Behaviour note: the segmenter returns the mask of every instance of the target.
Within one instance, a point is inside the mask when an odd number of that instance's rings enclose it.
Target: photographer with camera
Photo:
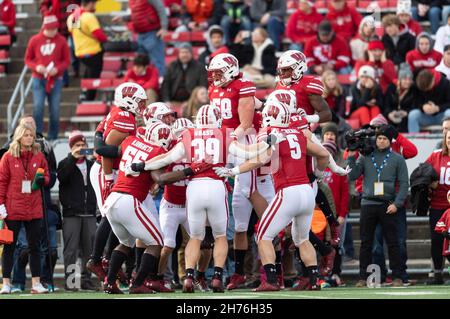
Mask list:
[[[408,179],[408,173],[405,159],[400,155],[392,151],[391,144],[394,134],[392,127],[385,125],[379,128],[376,132],[375,146],[371,146],[367,138],[374,134],[372,130],[364,132],[353,133],[353,139],[348,139],[349,150],[348,164],[352,170],[349,175],[350,180],[356,180],[359,176],[363,175],[363,192],[361,204],[360,227],[361,246],[360,251],[360,280],[356,286],[365,288],[368,275],[367,268],[372,262],[372,250],[376,226],[382,224],[383,234],[388,246],[389,258],[394,280],[393,286],[403,286],[399,242],[397,232],[397,218],[396,214],[399,208],[403,207],[408,191],[409,184]],[[354,159],[358,149],[361,153],[358,160]],[[396,191],[396,184],[400,185]]]
[[[81,288],[84,290],[96,290],[96,288],[91,280],[91,273],[84,268],[92,250],[96,228],[96,200],[95,193],[88,177],[93,164],[92,160],[85,158],[88,150],[86,140],[82,132],[76,130],[70,133],[69,140],[69,144],[71,151],[66,158],[59,162],[57,170],[57,175],[59,182],[59,196],[63,209],[63,218],[64,262],[66,280],[72,272],[70,266],[76,264],[79,249],[81,251],[82,269]],[[65,291],[75,291],[76,287],[69,287],[66,282]]]

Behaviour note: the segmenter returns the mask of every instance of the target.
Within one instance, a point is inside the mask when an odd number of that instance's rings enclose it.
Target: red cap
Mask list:
[[[56,16],[54,15],[48,15],[44,17],[42,27],[44,29],[58,29],[59,25],[59,22]]]
[[[385,50],[384,43],[383,45],[382,41],[376,40],[372,41],[371,40],[368,44],[368,50]]]

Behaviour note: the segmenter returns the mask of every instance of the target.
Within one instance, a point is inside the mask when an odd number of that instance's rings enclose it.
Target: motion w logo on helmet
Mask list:
[[[135,93],[136,93],[137,89],[137,87],[136,87],[127,86],[122,89],[122,97],[125,98],[127,97],[132,98]]]
[[[161,140],[167,140],[169,137],[171,133],[170,129],[166,128],[160,128],[158,131],[158,139]]]
[[[275,96],[279,101],[287,106],[289,106],[291,102],[291,95],[290,95],[286,93],[278,93],[280,94],[276,94]]]
[[[267,112],[267,116],[272,117],[276,119],[278,117],[280,110],[279,108],[273,105],[271,105],[268,110]]]
[[[228,57],[224,57],[223,60],[227,63],[231,65],[236,66],[238,65],[238,63],[236,59],[230,56],[226,56]]]
[[[291,57],[296,60],[298,61],[302,61],[303,59],[303,57],[301,53],[297,52],[296,52],[292,54],[291,53]]]

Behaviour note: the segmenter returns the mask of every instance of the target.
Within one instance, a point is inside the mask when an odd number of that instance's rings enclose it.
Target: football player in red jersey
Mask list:
[[[299,129],[289,127],[290,113],[287,107],[283,104],[276,101],[266,105],[263,111],[263,125],[268,127],[268,131],[260,135],[275,132],[282,133],[286,137],[278,146],[278,152],[274,152],[270,149],[259,158],[255,158],[231,169],[222,167],[213,168],[220,177],[229,177],[261,167],[271,160],[279,165],[274,168],[273,175],[276,192],[276,196],[264,213],[261,219],[257,234],[258,248],[268,281],[263,283],[254,291],[276,291],[280,289],[276,277],[275,254],[272,242],[275,236],[292,221],[292,236],[295,244],[300,250],[302,259],[308,272],[312,289],[321,289],[317,284],[317,262],[315,249],[308,240],[314,203],[314,194],[306,170],[306,154],[316,157],[318,167],[323,170],[328,164],[329,154],[322,148],[310,142]]]
[[[242,75],[239,71],[239,64],[237,59],[233,55],[226,53],[215,55],[208,66],[209,92],[209,97],[212,105],[218,107],[221,111],[223,126],[235,130],[235,134],[239,142],[243,143],[251,144],[256,134],[255,130],[251,130],[253,122],[255,105],[255,97],[256,88],[253,82],[243,79]],[[257,189],[257,171],[252,171],[237,178],[234,185],[232,205],[235,222],[234,249],[235,273],[231,276],[230,283],[226,289],[234,289],[244,284],[246,280],[243,269],[245,254],[248,248],[247,235],[247,225],[246,221],[250,215],[253,207],[260,217],[267,206],[267,202]],[[238,165],[244,161],[236,158],[233,164]],[[251,205],[247,202],[250,201]]]
[[[122,293],[116,284],[117,273],[130,252],[135,243],[141,247],[145,248],[137,273],[130,288],[130,293],[151,293],[155,291],[161,291],[161,287],[155,287],[160,251],[163,244],[163,234],[160,227],[155,206],[148,204],[148,193],[155,180],[161,183],[177,182],[202,170],[198,167],[194,168],[188,167],[180,171],[166,174],[157,174],[158,172],[144,172],[134,173],[130,176],[126,176],[125,172],[131,163],[144,161],[166,152],[172,139],[171,129],[163,123],[155,123],[146,129],[144,139],[133,136],[127,137],[116,151],[117,155],[121,155],[121,159],[117,181],[114,186],[104,205],[105,214],[111,224],[112,229],[119,239],[120,244],[115,249],[112,254],[108,274],[104,284],[104,289],[106,293],[118,294]],[[149,275],[153,285],[145,281]]]
[[[212,282],[213,292],[223,292],[223,284],[222,279],[223,267],[227,256],[228,246],[226,235],[228,222],[227,191],[223,180],[216,175],[213,170],[209,169],[197,175],[190,180],[187,189],[187,211],[190,234],[190,239],[185,251],[186,259],[186,270],[187,276],[183,286],[183,292],[194,292],[194,269],[199,258],[201,242],[205,235],[206,218],[208,220],[215,238],[214,253],[215,272]],[[221,126],[221,114],[218,108],[211,105],[204,105],[198,111],[196,121],[196,128],[186,130],[179,139],[179,143],[167,153],[156,157],[145,163],[133,164],[130,169],[130,173],[137,171],[158,169],[185,158],[191,163],[209,162],[216,166],[224,166],[227,162],[228,154],[245,157],[248,153],[254,156],[265,151],[270,145],[263,141],[263,142],[250,146],[243,145],[236,142],[232,130]]]
[[[109,145],[119,146],[126,137],[136,134],[136,121],[135,116],[143,111],[145,107],[147,98],[144,90],[140,85],[130,82],[126,82],[116,87],[114,98],[114,106],[106,118],[102,121],[97,129],[96,139],[97,149]],[[92,167],[90,174],[90,179],[95,192],[99,209],[103,216],[102,208],[115,180],[120,158],[102,158],[100,155]],[[92,255],[87,264],[87,269],[94,273],[101,280],[103,280],[105,273],[101,264],[101,258],[111,230],[110,226],[106,218],[102,218],[99,227],[97,228]]]

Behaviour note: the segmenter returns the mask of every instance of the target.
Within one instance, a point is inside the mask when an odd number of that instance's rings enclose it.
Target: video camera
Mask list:
[[[370,127],[368,128],[361,129],[357,131],[353,130],[348,131],[345,135],[345,139],[347,143],[348,150],[353,151],[359,150],[362,155],[366,156],[372,153],[375,149],[375,130]]]

